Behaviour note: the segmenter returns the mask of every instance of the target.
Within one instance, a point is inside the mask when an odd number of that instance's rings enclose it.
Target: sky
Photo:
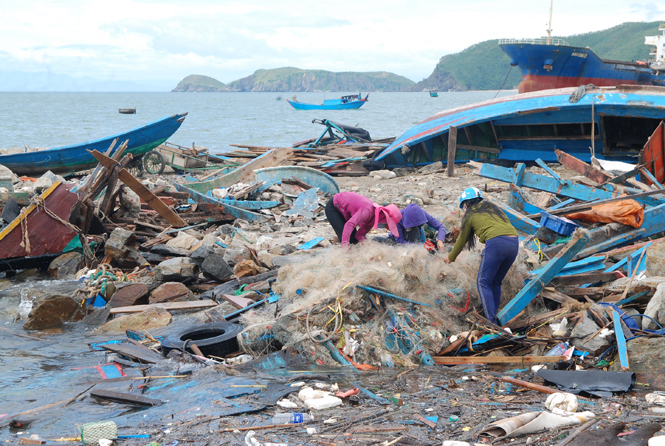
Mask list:
[[[255,70],[292,66],[305,69],[323,69],[333,71],[389,71],[416,81],[428,77],[441,57],[487,39],[537,37],[546,35],[550,0],[380,0],[337,0],[333,2],[285,0],[254,1],[158,0],[64,0],[58,1],[0,0],[0,16],[4,19],[0,31],[0,71],[41,72],[108,80],[147,82],[158,80],[175,84],[189,74],[207,75],[226,83],[252,74]],[[563,36],[601,30],[628,21],[665,21],[665,3],[609,0],[554,0],[552,34]]]

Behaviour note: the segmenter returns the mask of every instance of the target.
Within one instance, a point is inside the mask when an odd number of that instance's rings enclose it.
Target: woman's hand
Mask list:
[[[448,256],[447,256],[445,257],[444,258],[444,263],[448,264],[452,263],[451,262]]]
[[[437,248],[440,252],[441,251],[444,249],[444,242],[442,240],[438,240],[437,243]]]

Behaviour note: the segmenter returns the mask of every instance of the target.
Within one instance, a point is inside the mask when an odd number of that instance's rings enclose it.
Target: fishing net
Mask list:
[[[405,245],[389,246],[376,243],[366,243],[345,249],[334,246],[301,262],[281,267],[274,289],[281,296],[277,305],[246,312],[242,317],[242,323],[246,328],[239,338],[241,347],[247,354],[262,355],[281,347],[292,347],[312,362],[329,365],[337,364],[334,356],[339,348],[360,364],[409,366],[422,363],[422,352],[434,356],[447,345],[447,337],[469,328],[463,312],[473,307],[481,308],[476,287],[476,280],[481,251],[463,251],[454,264],[444,264],[443,255],[432,255],[420,245]],[[521,254],[504,280],[502,301],[511,299],[523,286],[527,271]],[[382,291],[377,293],[356,287],[365,286]],[[386,292],[401,298],[385,297]]]

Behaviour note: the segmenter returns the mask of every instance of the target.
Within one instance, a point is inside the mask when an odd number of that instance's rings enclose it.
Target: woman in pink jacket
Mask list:
[[[386,224],[393,235],[398,236],[397,222],[401,220],[401,214],[396,206],[392,204],[385,207],[379,206],[366,197],[353,192],[341,192],[333,196],[326,205],[325,212],[326,216],[342,245],[356,244],[366,239],[366,234],[373,228],[377,228],[379,224]]]

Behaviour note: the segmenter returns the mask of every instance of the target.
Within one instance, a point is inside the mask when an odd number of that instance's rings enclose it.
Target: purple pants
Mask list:
[[[489,320],[498,324],[496,317],[497,310],[499,306],[501,297],[501,284],[511,266],[514,262],[518,253],[519,247],[519,241],[517,237],[503,236],[498,236],[487,241],[485,248],[481,256],[481,261],[477,281],[477,286],[480,296],[485,316]]]

